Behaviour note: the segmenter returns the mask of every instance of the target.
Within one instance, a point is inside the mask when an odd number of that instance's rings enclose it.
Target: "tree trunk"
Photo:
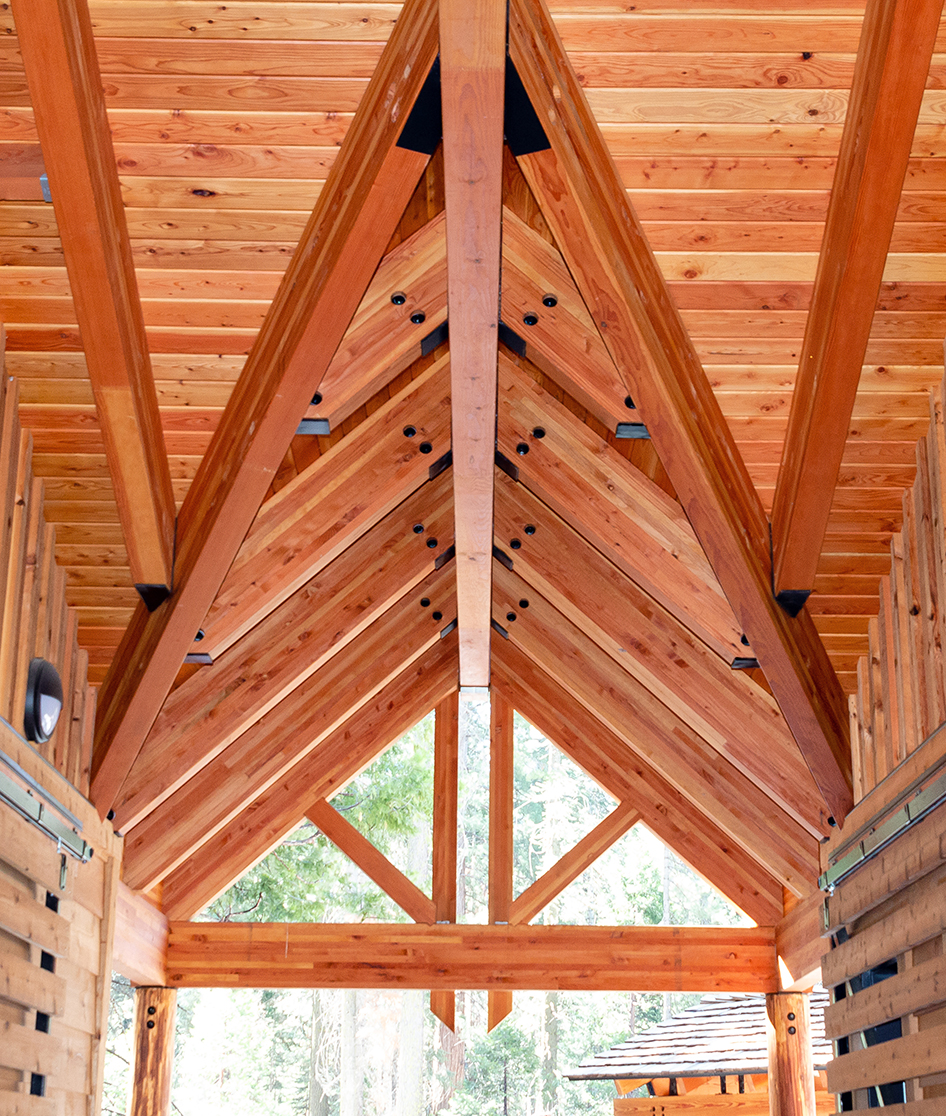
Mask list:
[[[340,1116],[363,1116],[363,1101],[364,1071],[362,1055],[357,1033],[358,995],[356,990],[346,989],[343,994],[341,1027],[340,1076]]]
[[[423,1116],[424,1110],[424,993],[420,991],[402,992],[402,1007],[400,1025],[397,1083],[397,1116]]]
[[[312,989],[311,1035],[309,1085],[308,1116],[329,1116],[329,1099],[323,1087],[319,1074],[320,1057],[323,1038],[323,1008],[320,989]]]

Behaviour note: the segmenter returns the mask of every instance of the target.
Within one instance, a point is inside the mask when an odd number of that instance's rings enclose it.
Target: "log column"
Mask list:
[[[169,1116],[173,1059],[177,992],[175,988],[159,987],[140,987],[136,989],[135,1010],[135,1050],[133,1092],[128,1116]]]
[[[807,993],[771,993],[766,996],[767,1015],[769,1104],[771,1116],[815,1116],[814,1069],[811,1048],[810,1019]]]

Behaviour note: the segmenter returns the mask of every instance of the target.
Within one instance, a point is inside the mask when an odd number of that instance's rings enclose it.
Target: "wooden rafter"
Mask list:
[[[515,899],[510,906],[509,921],[513,926],[528,923],[575,880],[618,840],[634,826],[641,816],[632,804],[625,802],[617,804],[611,813],[582,838],[549,869]]]
[[[127,831],[125,867],[127,881],[138,888],[152,886],[215,835],[312,752],[324,753],[323,741],[373,697],[440,640],[448,617],[455,616],[455,595],[451,582],[453,569],[449,565],[418,585],[416,593],[395,605],[364,632],[360,640],[335,656],[171,795]],[[442,611],[445,619],[436,622],[431,614]],[[431,603],[426,609],[419,603],[425,596]],[[293,725],[293,732],[287,738],[286,725]],[[396,656],[390,655],[391,646],[399,648]]]
[[[618,666],[597,644],[518,576],[497,562],[494,569],[494,614],[497,622],[507,628],[510,641],[523,650],[574,698],[591,711],[634,752],[654,766],[691,801],[784,884],[800,895],[808,893],[818,872],[817,842],[810,834],[646,688]],[[530,607],[522,611],[517,602],[527,598]],[[520,614],[515,623],[505,620],[508,613]]]
[[[437,922],[455,922],[457,901],[459,719],[459,693],[455,692],[437,706],[435,715],[432,883],[432,894]],[[441,990],[430,993],[430,1010],[452,1031],[455,1026],[455,992]]]
[[[179,518],[174,595],[150,616],[138,608],[100,693],[92,771],[92,798],[103,814],[112,806],[202,621],[260,505],[295,430],[362,297],[429,156],[397,145],[398,138],[438,50],[435,0],[408,0],[398,21],[243,370],[210,447],[187,494]]]
[[[169,696],[116,800],[115,812],[124,828],[136,823],[291,693],[363,634],[370,625],[432,573],[437,559],[449,548],[452,519],[452,493],[449,473],[444,473],[412,496],[254,628],[215,663],[191,677]],[[425,529],[419,534],[412,531],[415,523]],[[208,720],[214,724],[213,733],[207,733]]]
[[[497,546],[508,546],[508,538],[520,536],[514,559],[516,573],[604,649],[621,668],[628,671],[818,839],[829,834],[829,826],[814,783],[772,696],[719,657],[528,491],[526,479],[533,453],[520,469],[521,484],[503,475],[497,477],[496,517]],[[548,434],[541,442],[541,452],[556,454]],[[522,531],[525,523],[536,528],[531,536]],[[757,747],[760,739],[767,741],[765,750]]]
[[[503,113],[505,70],[506,0],[440,0],[440,29],[447,243],[448,306],[451,339],[452,427],[455,501],[461,686],[482,687],[489,685],[490,587],[499,305],[502,208]]]
[[[318,828],[325,835],[417,923],[435,923],[435,905],[428,897],[324,798],[318,798],[306,807],[306,815]]]
[[[336,793],[399,736],[456,689],[457,640],[454,633],[430,646],[423,655],[412,661],[381,690],[330,733],[306,761],[291,769],[248,803],[196,853],[189,856],[163,883],[163,906],[169,917],[191,918],[261,858],[300,822],[307,801],[314,795],[328,796]]]
[[[772,511],[773,580],[776,593],[810,592],[814,582],[896,217],[942,11],[942,0],[874,0],[868,3],[825,228],[823,244],[806,327]]]
[[[778,987],[773,928],[614,927],[604,926],[464,926],[261,924],[171,922],[167,979],[172,986],[350,987],[442,989],[633,990],[707,991],[712,990],[773,991]]]
[[[509,51],[545,130],[552,148],[519,157],[519,163],[561,248],[578,287],[648,427],[663,464],[789,724],[831,813],[840,821],[852,805],[848,714],[837,678],[807,613],[790,620],[771,593],[768,526],[763,508],[636,217],[547,10],[541,0],[512,0],[509,17]]]
[[[87,3],[82,0],[23,0],[15,6],[16,30],[52,196],[67,270],[133,581],[160,594],[169,592],[174,581],[175,503],[134,268]]]
[[[616,798],[633,801],[647,827],[758,924],[773,924],[782,913],[782,887],[780,882],[705,814],[647,762],[638,758],[629,763],[625,744],[592,713],[576,701],[525,654],[508,641],[497,641],[494,653],[495,681],[520,712],[600,785]]]

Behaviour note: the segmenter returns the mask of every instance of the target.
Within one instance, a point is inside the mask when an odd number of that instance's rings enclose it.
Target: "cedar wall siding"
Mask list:
[[[943,603],[946,597],[946,435],[942,386],[931,397],[930,434],[918,443],[916,483],[904,495],[904,529],[891,540],[891,569],[881,582],[879,616],[870,623],[870,654],[860,660],[858,693],[850,699],[856,805],[841,831],[823,846],[823,864],[834,886],[824,904],[831,949],[822,962],[823,981],[834,992],[825,1016],[826,1034],[836,1041],[837,1058],[828,1066],[829,1089],[842,1096],[845,1109],[859,1111],[881,1104],[900,1114],[942,1113],[946,1094],[946,838],[946,675],[943,658]]]
[[[76,613],[65,604],[64,574],[54,560],[54,530],[43,517],[43,483],[32,475],[32,436],[19,425],[16,382],[0,375],[0,498],[3,502],[3,529],[0,533],[0,754],[3,791],[13,797],[24,792],[43,802],[35,784],[49,797],[43,806],[55,820],[64,821],[56,802],[81,823],[81,838],[94,850],[86,863],[59,849],[56,840],[24,818],[8,801],[0,800],[0,1116],[95,1116],[100,1106],[121,844],[76,787],[86,791],[96,694],[87,681],[87,654],[76,646]],[[33,656],[45,657],[57,667],[63,682],[64,710],[49,744],[31,747],[22,738],[26,672]]]

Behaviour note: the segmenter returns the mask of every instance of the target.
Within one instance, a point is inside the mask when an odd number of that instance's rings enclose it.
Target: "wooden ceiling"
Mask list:
[[[284,832],[313,756],[351,739],[359,718],[416,719],[457,686],[493,684],[716,882],[759,920],[781,906],[782,886],[804,895],[817,873],[816,841],[849,803],[845,692],[851,693],[929,411],[927,390],[942,379],[946,313],[946,47],[939,3],[888,3],[737,0],[560,0],[505,3],[413,0],[407,4],[276,0],[90,0],[21,0],[0,14],[0,320],[68,586],[101,700],[92,796],[127,832],[132,885],[192,894],[199,860],[210,897],[252,807],[259,844]],[[182,665],[186,652],[209,656],[212,665]],[[735,659],[759,660],[762,670],[732,670]]]

